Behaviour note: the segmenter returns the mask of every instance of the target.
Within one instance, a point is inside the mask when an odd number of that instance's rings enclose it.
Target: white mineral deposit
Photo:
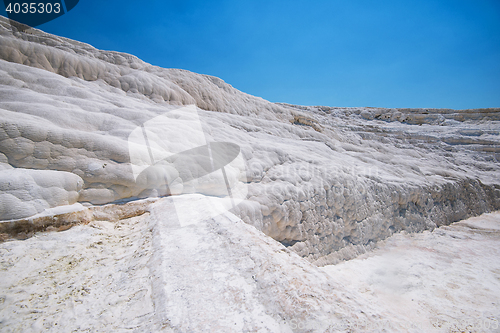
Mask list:
[[[0,324],[0,332],[328,332],[500,332],[500,213],[500,137],[500,109],[419,109],[349,108],[277,104],[239,91],[218,78],[182,70],[155,67],[129,54],[99,50],[89,45],[32,29],[22,33],[0,16]]]

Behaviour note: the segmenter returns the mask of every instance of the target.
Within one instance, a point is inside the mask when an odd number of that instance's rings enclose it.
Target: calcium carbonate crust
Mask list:
[[[18,31],[1,18],[0,26],[0,220],[24,219],[54,207],[74,204],[101,205],[132,198],[145,198],[151,195],[150,189],[136,182],[131,169],[127,138],[133,130],[150,119],[183,105],[196,105],[205,130],[212,140],[238,143],[247,165],[230,179],[231,185],[240,182],[248,187],[247,200],[238,206],[235,212],[245,221],[308,259],[321,265],[352,257],[364,251],[375,242],[401,230],[416,232],[434,228],[437,222],[445,224],[500,208],[499,158],[500,148],[500,109],[461,110],[305,107],[285,104],[276,104],[242,93],[217,78],[176,69],[164,69],[150,65],[129,54],[97,50],[89,45],[31,29],[29,33]],[[211,188],[199,188],[199,193],[210,195]]]

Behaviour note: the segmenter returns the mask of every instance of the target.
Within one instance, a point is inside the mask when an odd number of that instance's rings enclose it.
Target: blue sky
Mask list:
[[[79,4],[66,15],[38,27],[45,31],[89,43],[97,48],[131,53],[152,64],[168,68],[180,68],[199,73],[217,76],[242,91],[271,101],[305,105],[349,106],[465,108],[500,107],[500,0],[339,0],[321,1],[225,0],[205,1],[185,0],[115,1],[80,0]]]

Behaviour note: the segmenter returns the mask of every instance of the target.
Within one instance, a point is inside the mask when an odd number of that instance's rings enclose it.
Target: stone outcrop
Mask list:
[[[500,109],[457,110],[311,107],[272,103],[239,91],[217,78],[177,69],[164,69],[150,65],[129,54],[98,50],[89,45],[32,29],[30,33],[18,31],[2,18],[0,24],[0,220],[24,220],[55,207],[77,204],[88,206],[116,204],[168,193],[170,186],[176,190],[170,194],[198,193],[207,196],[224,196],[211,186],[211,182],[225,182],[231,188],[244,189],[245,199],[232,209],[244,220],[309,260],[321,265],[352,257],[368,248],[375,242],[401,230],[417,232],[500,208],[500,133]],[[233,163],[216,175],[188,184],[175,172],[161,191],[137,180],[130,154],[130,134],[146,123],[189,105],[194,108],[207,142],[226,142],[239,146],[238,163]],[[194,148],[184,139],[168,137],[173,129],[164,131],[176,153]]]

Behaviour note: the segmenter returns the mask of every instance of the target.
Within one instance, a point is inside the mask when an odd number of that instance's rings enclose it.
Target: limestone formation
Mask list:
[[[198,193],[215,202],[224,196],[227,200],[221,205],[231,210],[245,221],[312,262],[323,264],[350,257],[398,231],[417,232],[500,208],[500,135],[500,109],[459,110],[310,107],[271,103],[239,91],[217,78],[176,69],[164,69],[150,65],[129,54],[98,50],[87,44],[48,34],[35,29],[28,34],[11,28],[6,19],[0,19],[0,220],[24,219],[58,206],[79,203],[87,206],[126,202],[149,197]],[[211,143],[225,143],[239,148],[238,157],[226,167],[211,173],[189,170],[189,175],[171,167],[175,161],[158,162],[163,158]],[[196,136],[193,126],[182,129],[175,111],[184,107],[193,108],[197,114]],[[132,146],[141,143],[139,159]],[[159,119],[165,123],[155,129],[150,128]],[[148,134],[148,145],[141,137],[144,129]],[[200,152],[195,151],[194,160],[200,157]]]

